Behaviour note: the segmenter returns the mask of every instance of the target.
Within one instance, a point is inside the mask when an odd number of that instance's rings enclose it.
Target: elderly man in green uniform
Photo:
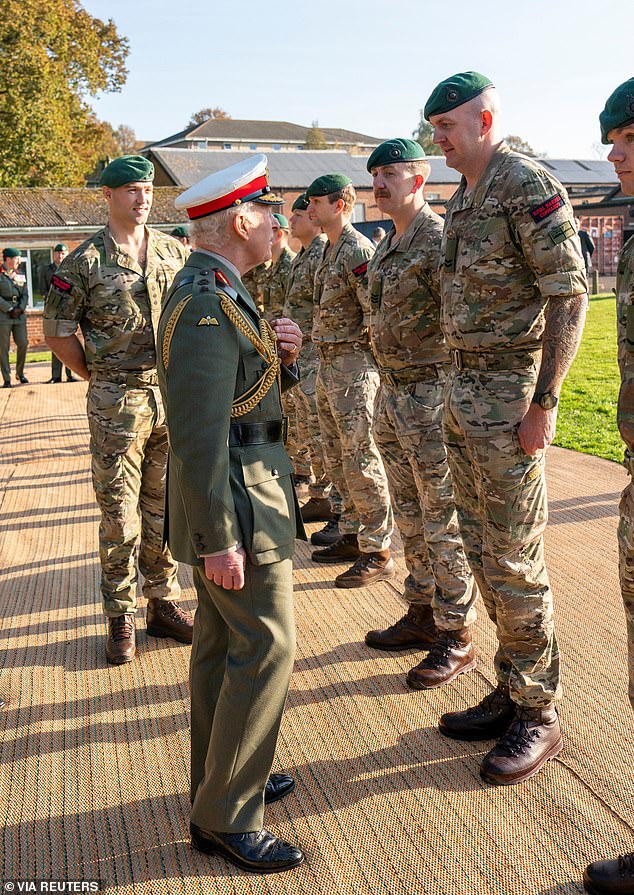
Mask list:
[[[294,390],[298,436],[300,444],[306,445],[310,464],[314,479],[308,486],[309,500],[302,508],[302,517],[305,522],[334,521],[328,497],[331,487],[326,471],[316,406],[316,382],[319,359],[311,337],[314,313],[314,285],[315,273],[322,260],[326,239],[319,224],[311,220],[308,210],[309,201],[305,194],[301,194],[292,205],[292,212],[289,224],[291,233],[301,244],[301,249],[292,262],[288,280],[283,310],[283,315],[296,321],[303,332],[303,344],[301,362],[302,378],[298,388]]]
[[[258,313],[240,275],[271,254],[272,221],[265,155],[258,155],[208,177],[185,192],[176,202],[192,219],[196,249],[174,282],[159,324],[159,374],[170,433],[168,541],[176,558],[191,565],[198,598],[190,671],[192,746],[191,769],[191,833],[193,846],[206,853],[218,853],[240,867],[257,872],[278,872],[294,868],[304,860],[301,850],[263,829],[264,804],[285,796],[295,786],[291,776],[270,773],[293,663],[295,642],[292,583],[292,555],[296,533],[303,534],[284,438],[280,387],[298,381],[286,365],[294,365],[302,342],[298,325],[283,317],[271,325]]]
[[[371,306],[370,339],[381,381],[374,412],[373,435],[386,469],[394,514],[402,538],[408,575],[404,595],[409,605],[407,614],[386,630],[368,632],[365,643],[379,649],[432,648],[428,656],[407,674],[407,684],[416,689],[435,688],[474,668],[477,663],[469,629],[474,621],[476,590],[461,540],[442,430],[443,405],[449,365],[449,354],[440,328],[439,263],[443,221],[425,202],[423,190],[430,168],[419,142],[397,138],[381,143],[368,158],[367,167],[373,178],[373,192],[379,210],[393,219],[394,228],[381,242],[368,266],[368,286]]]
[[[93,485],[101,513],[99,536],[102,595],[107,622],[106,659],[113,665],[132,661],[135,654],[136,569],[135,556],[139,535],[138,566],[143,578],[143,595],[148,599],[147,634],[191,643],[193,624],[191,617],[179,607],[180,588],[177,579],[177,566],[162,540],[167,456],[167,432],[157,377],[155,336],[162,302],[177,271],[184,265],[187,253],[175,239],[146,226],[152,203],[154,170],[152,164],[140,156],[125,156],[112,161],[101,174],[101,185],[109,210],[109,224],[70,254],[53,275],[44,313],[44,333],[48,344],[62,362],[89,382],[87,400]],[[79,325],[86,348],[75,334]]]
[[[560,697],[559,650],[554,630],[552,595],[544,558],[543,533],[548,518],[544,466],[545,451],[555,436],[558,395],[581,338],[587,303],[585,270],[572,208],[562,185],[536,161],[511,151],[501,138],[498,95],[490,79],[471,71],[447,78],[434,90],[425,107],[425,116],[434,127],[434,142],[441,147],[448,165],[463,174],[460,186],[448,204],[441,251],[441,323],[453,364],[444,417],[444,431],[464,547],[487,610],[496,627],[498,646],[495,661],[497,688],[473,709],[442,715],[439,730],[449,736],[470,740],[502,736],[481,762],[480,775],[493,784],[514,784],[535,775],[563,746],[555,703]]]
[[[44,283],[44,294],[47,295],[50,289],[52,278],[59,266],[69,253],[69,249],[67,245],[63,243],[59,243],[53,247],[53,262],[46,267],[43,275]],[[51,379],[47,382],[52,383],[61,383],[62,379],[62,363],[52,351],[51,362]],[[65,367],[66,378],[68,382],[77,381],[69,367]]]
[[[367,266],[375,251],[372,242],[354,229],[350,222],[356,195],[351,179],[335,172],[318,178],[305,191],[310,203],[310,215],[323,229],[328,239],[322,261],[315,275],[315,313],[312,336],[321,358],[317,382],[317,403],[327,471],[342,499],[342,513],[339,521],[340,537],[329,545],[312,553],[313,560],[323,563],[340,563],[353,560],[352,566],[334,579],[337,587],[359,587],[394,576],[395,568],[390,549],[393,521],[388,485],[382,461],[371,432],[375,398],[379,383],[378,373],[370,350],[368,328],[370,306],[367,293]]]
[[[10,340],[12,334],[17,349],[16,366],[16,379],[25,385],[28,381],[24,374],[24,368],[28,343],[26,316],[25,312],[28,298],[26,284],[18,282],[17,271],[22,260],[21,252],[17,249],[10,247],[3,249],[3,262],[0,268],[0,371],[3,375],[3,388],[11,388],[11,371],[9,359]]]
[[[631,478],[621,496],[618,534],[620,583],[626,618],[629,661],[629,697],[634,709],[634,483],[632,477],[634,473],[634,238],[630,238],[621,251],[618,268],[616,290],[616,307],[618,342],[618,357],[621,379],[617,416],[619,430],[626,447],[624,464]],[[624,195],[634,196],[634,78],[630,78],[615,90],[608,99],[600,117],[601,136],[603,144],[612,144],[608,158],[613,164]],[[585,888],[594,895],[634,895],[634,852],[610,860],[594,862],[587,867],[583,876]]]

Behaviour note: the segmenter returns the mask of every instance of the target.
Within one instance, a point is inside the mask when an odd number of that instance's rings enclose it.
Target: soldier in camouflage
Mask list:
[[[315,478],[308,486],[309,500],[302,508],[302,517],[305,522],[332,520],[332,514],[328,498],[330,485],[326,471],[316,406],[316,382],[319,360],[311,338],[313,324],[315,271],[321,262],[326,241],[319,225],[311,221],[308,212],[309,201],[303,193],[293,204],[291,217],[289,222],[291,234],[300,241],[302,248],[293,260],[289,274],[282,316],[296,320],[304,336],[301,360],[302,377],[298,387],[291,393],[295,400],[297,428],[299,444],[307,446],[308,463]]]
[[[634,485],[632,477],[634,473],[634,238],[630,238],[621,251],[618,267],[616,289],[616,306],[619,366],[621,379],[617,416],[619,430],[626,447],[624,464],[630,475],[630,480],[621,496],[618,534],[620,583],[626,618],[629,661],[629,697],[634,709]],[[610,96],[600,117],[601,135],[603,144],[613,144],[608,158],[613,164],[624,195],[634,196],[634,77],[619,86]],[[584,884],[587,890],[595,895],[634,895],[634,852],[610,860],[593,862],[584,871]]]
[[[48,344],[63,362],[89,382],[87,399],[93,484],[101,513],[100,534],[101,588],[108,625],[106,656],[110,664],[123,664],[134,659],[136,594],[135,547],[139,535],[138,565],[143,578],[143,593],[148,598],[147,629],[150,635],[191,643],[193,619],[176,604],[180,594],[176,565],[163,541],[167,444],[167,428],[157,380],[155,338],[162,302],[176,273],[184,265],[188,253],[175,239],[145,226],[152,204],[153,165],[143,157],[127,156],[114,160],[102,173],[101,184],[109,209],[109,224],[68,256],[53,276],[44,312],[44,333]],[[75,335],[78,326],[82,329],[86,349]]]
[[[252,297],[260,314],[264,314],[264,290],[271,265],[271,261],[269,260],[258,265],[246,273],[243,278],[243,284],[247,289]]]
[[[379,649],[432,648],[428,656],[407,674],[407,683],[415,689],[436,688],[475,667],[476,659],[469,628],[475,619],[476,590],[461,540],[442,431],[442,417],[449,356],[440,327],[438,265],[443,222],[428,206],[422,193],[430,168],[419,142],[397,138],[378,145],[368,160],[367,167],[372,176],[374,196],[380,210],[393,219],[394,229],[383,239],[368,266],[368,286],[371,304],[370,341],[381,379],[374,416],[373,433],[386,469],[395,518],[400,531],[409,575],[405,583],[405,597],[410,606],[406,615],[385,631],[370,631],[366,636],[366,644]]]
[[[493,784],[514,784],[532,776],[563,747],[555,702],[560,696],[559,651],[554,629],[552,596],[544,558],[543,533],[548,518],[543,454],[555,435],[558,395],[581,338],[587,303],[585,270],[573,211],[563,187],[536,161],[511,151],[500,137],[498,94],[489,79],[475,72],[465,72],[440,83],[424,109],[449,166],[463,173],[461,184],[448,204],[441,251],[441,323],[453,364],[444,417],[445,438],[465,550],[487,610],[497,629],[496,690],[473,709],[445,714],[440,721],[441,733],[461,739],[502,737],[481,763],[480,774]]]
[[[353,228],[350,221],[356,195],[349,178],[338,173],[316,178],[307,191],[310,215],[323,229],[328,239],[323,258],[315,277],[315,313],[312,336],[321,357],[317,382],[317,403],[327,471],[342,499],[341,536],[328,546],[312,553],[316,562],[335,563],[354,560],[353,565],[334,580],[338,587],[359,587],[394,575],[395,569],[389,548],[393,526],[388,486],[382,461],[371,432],[375,398],[379,383],[378,373],[370,350],[368,334],[369,303],[367,292],[367,266],[374,252],[373,244]]]

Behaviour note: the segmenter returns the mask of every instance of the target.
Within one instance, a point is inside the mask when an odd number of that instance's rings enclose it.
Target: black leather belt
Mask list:
[[[286,442],[288,425],[288,418],[284,417],[279,420],[249,423],[232,422],[230,426],[229,441],[229,446],[233,447],[280,442]]]

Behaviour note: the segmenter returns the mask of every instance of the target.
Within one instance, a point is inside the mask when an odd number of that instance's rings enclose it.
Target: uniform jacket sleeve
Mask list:
[[[45,305],[43,319],[43,330],[45,336],[67,337],[73,335],[83,314],[86,302],[87,292],[87,270],[82,269],[88,264],[73,254],[65,259],[53,274]]]

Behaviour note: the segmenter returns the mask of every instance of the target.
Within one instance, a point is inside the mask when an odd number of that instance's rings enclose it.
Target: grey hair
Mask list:
[[[248,202],[243,205],[235,206],[193,221],[191,237],[194,245],[212,245],[219,248],[225,245],[230,239],[232,227],[230,226],[233,220],[240,215],[252,219],[257,210],[252,202]]]

